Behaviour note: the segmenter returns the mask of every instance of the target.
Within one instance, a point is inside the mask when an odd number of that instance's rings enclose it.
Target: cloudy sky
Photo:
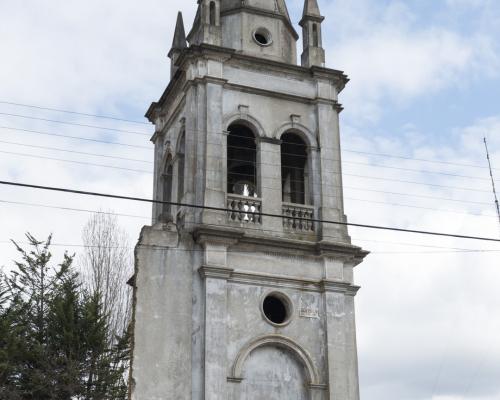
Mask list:
[[[319,3],[326,18],[324,36],[328,67],[345,70],[352,80],[340,97],[345,109],[342,115],[342,133],[346,210],[351,222],[375,224],[494,237],[499,235],[482,139],[487,134],[497,181],[500,187],[500,4],[497,0],[323,0]],[[150,197],[152,190],[150,129],[142,117],[149,104],[160,96],[169,79],[168,51],[178,8],[183,11],[187,26],[192,22],[196,1],[161,0],[70,0],[20,1],[0,1],[0,179],[137,196]],[[358,268],[356,278],[362,289],[357,298],[359,352],[362,398],[372,400],[500,400],[500,290],[500,246],[494,243],[352,229],[353,241],[373,252]],[[26,230],[43,239],[53,231],[56,256],[66,248],[79,253],[81,230],[91,210],[115,210],[134,242],[142,225],[148,223],[149,206],[130,202],[82,197],[1,186],[0,191],[0,265],[10,266],[15,254],[8,239],[22,240]],[[139,121],[134,123],[18,106],[11,102]],[[287,0],[294,23],[300,19],[302,0]],[[68,125],[51,121],[70,122],[86,126]]]

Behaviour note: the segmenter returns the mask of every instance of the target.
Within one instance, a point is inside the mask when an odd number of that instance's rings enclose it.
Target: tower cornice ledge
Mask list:
[[[305,255],[323,256],[341,258],[345,261],[354,263],[354,265],[358,265],[370,253],[361,248],[348,243],[342,242],[320,241],[322,242],[293,239],[282,237],[273,237],[248,233],[244,228],[235,228],[227,226],[209,227],[200,226],[193,231],[193,236],[198,243],[203,243],[207,242],[225,244],[229,246],[240,245],[251,245],[256,247],[255,251],[266,251],[270,250],[287,255],[292,251],[296,254],[297,250]]]
[[[284,74],[302,77],[307,76],[317,79],[324,79],[332,81],[337,87],[339,93],[344,89],[349,80],[343,71],[318,66],[306,67],[254,56],[238,53],[233,49],[208,44],[194,45],[182,50],[175,65],[180,68],[168,85],[158,101],[152,103],[145,115],[148,120],[153,123],[156,115],[155,110],[163,108],[172,92],[175,92],[176,83],[180,81],[178,78],[184,71],[187,67],[187,65],[193,58],[200,57],[211,58],[215,57],[224,62],[230,62],[232,61],[253,66],[259,65]]]

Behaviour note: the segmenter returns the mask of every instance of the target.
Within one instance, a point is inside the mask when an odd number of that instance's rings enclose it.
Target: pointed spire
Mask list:
[[[171,78],[174,76],[178,69],[176,63],[183,49],[187,48],[187,43],[182,14],[181,12],[178,12],[177,20],[173,39],[172,46],[167,56],[171,59]]]
[[[305,0],[303,14],[302,18],[309,17],[317,17],[322,18],[317,1],[318,0]]]
[[[285,0],[277,0],[277,6],[278,10],[281,14],[285,16],[289,23],[291,24],[291,20]]]
[[[179,11],[178,14],[177,19],[174,36],[172,46],[172,50],[181,50],[187,47],[186,37],[184,25],[183,20],[182,12]]]
[[[322,23],[324,19],[320,12],[317,0],[304,0],[304,7],[302,19],[299,23],[303,31],[303,52],[301,58],[302,66],[306,67],[317,66],[324,66],[325,62],[325,53],[322,44]]]

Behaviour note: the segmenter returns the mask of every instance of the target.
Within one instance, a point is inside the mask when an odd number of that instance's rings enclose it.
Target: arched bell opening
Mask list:
[[[184,176],[185,164],[185,132],[183,131],[179,140],[177,152],[177,177],[178,175],[177,184],[177,202],[181,203],[183,199],[185,190],[185,186],[184,182],[185,180]]]
[[[299,204],[309,204],[308,193],[308,147],[302,138],[298,135],[292,132],[287,132],[281,136],[281,158],[282,180],[282,198],[283,202]]]
[[[216,24],[216,6],[215,1],[211,1],[209,4],[209,24],[213,26],[217,25]]]
[[[256,139],[252,130],[244,125],[236,123],[231,125],[228,129],[229,132],[227,142],[227,193],[250,197],[260,197],[257,178],[257,152]]]
[[[172,159],[170,155],[166,161],[162,176],[162,205],[161,210],[160,220],[164,222],[168,222],[172,221],[172,208],[171,204],[172,200],[173,180],[173,170]]]

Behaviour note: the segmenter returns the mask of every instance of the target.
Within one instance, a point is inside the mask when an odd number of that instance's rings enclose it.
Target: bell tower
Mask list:
[[[151,225],[143,227],[136,249],[134,285],[133,348],[130,384],[132,400],[359,400],[354,298],[359,288],[354,284],[353,271],[368,253],[351,243],[345,224],[342,186],[338,96],[348,81],[343,72],[325,67],[321,35],[322,18],[316,0],[305,0],[303,18],[304,50],[301,65],[297,65],[296,43],[298,39],[284,0],[198,0],[198,11],[191,30],[186,37],[182,18],[179,14],[170,56],[171,62],[171,81],[157,102],[152,103],[146,115],[154,126],[154,203]]]

